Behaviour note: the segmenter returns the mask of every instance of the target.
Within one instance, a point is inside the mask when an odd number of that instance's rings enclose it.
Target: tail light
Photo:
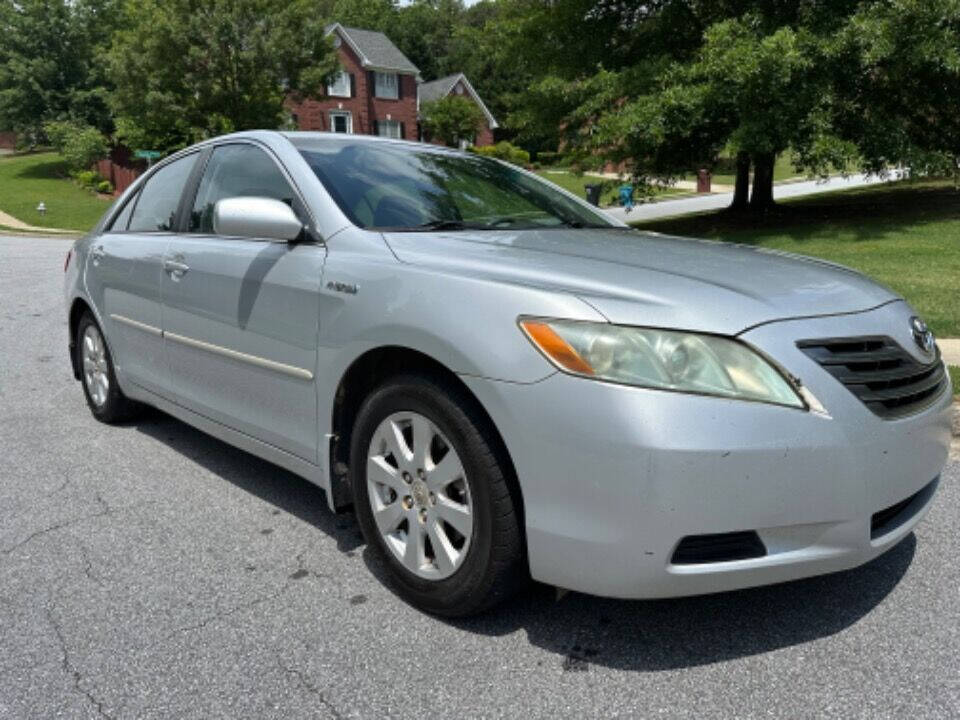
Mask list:
[[[70,262],[72,258],[73,249],[72,248],[67,252],[64,264],[64,272],[66,273],[68,269]]]

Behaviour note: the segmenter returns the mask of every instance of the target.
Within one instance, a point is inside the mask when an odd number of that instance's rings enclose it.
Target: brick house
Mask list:
[[[441,99],[450,95],[460,95],[472,100],[481,110],[485,119],[473,140],[472,144],[479,146],[494,144],[493,130],[498,127],[497,122],[471,84],[463,73],[458,73],[429,82],[422,83],[419,87],[419,104]],[[422,136],[421,140],[429,141],[430,139]]]
[[[342,71],[327,87],[325,97],[297,99],[291,96],[286,104],[298,129],[345,133],[378,135],[409,140],[421,139],[418,110],[422,101],[439,99],[451,93],[464,94],[473,99],[483,111],[486,121],[474,144],[492,144],[492,129],[498,125],[473,88],[462,73],[422,84],[418,68],[381,32],[347,27],[335,22],[326,28],[326,35],[332,35]]]
[[[418,137],[417,90],[420,79],[419,70],[383,33],[346,27],[336,23],[327,28],[327,35],[333,34],[342,70],[336,80],[328,85],[325,97],[318,99],[289,100],[287,104],[299,129],[361,134],[374,134],[415,141]]]

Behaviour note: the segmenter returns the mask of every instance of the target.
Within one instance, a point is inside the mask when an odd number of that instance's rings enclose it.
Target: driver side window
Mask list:
[[[215,148],[205,168],[190,215],[189,233],[214,234],[213,215],[214,207],[219,200],[235,197],[265,197],[281,200],[296,210],[294,190],[271,157],[261,149],[249,144],[231,144]]]

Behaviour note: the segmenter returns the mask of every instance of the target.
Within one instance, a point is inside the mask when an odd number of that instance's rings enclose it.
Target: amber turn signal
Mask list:
[[[523,320],[519,324],[534,344],[554,363],[571,372],[586,375],[594,375],[593,369],[576,351],[572,346],[568,343],[547,324],[543,322],[531,320]]]

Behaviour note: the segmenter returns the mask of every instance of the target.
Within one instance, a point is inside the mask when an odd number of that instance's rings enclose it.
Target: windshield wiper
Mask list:
[[[467,226],[462,220],[448,219],[443,219],[441,220],[436,220],[425,223],[410,229],[415,230],[464,230]]]
[[[562,224],[567,227],[578,229],[611,229],[615,226],[598,223],[584,223],[583,221],[572,219],[563,219]]]
[[[417,225],[379,226],[372,226],[368,228],[374,230],[382,232],[419,232],[441,230],[463,230],[468,227],[463,221],[452,219],[446,219],[442,220],[435,220]]]

